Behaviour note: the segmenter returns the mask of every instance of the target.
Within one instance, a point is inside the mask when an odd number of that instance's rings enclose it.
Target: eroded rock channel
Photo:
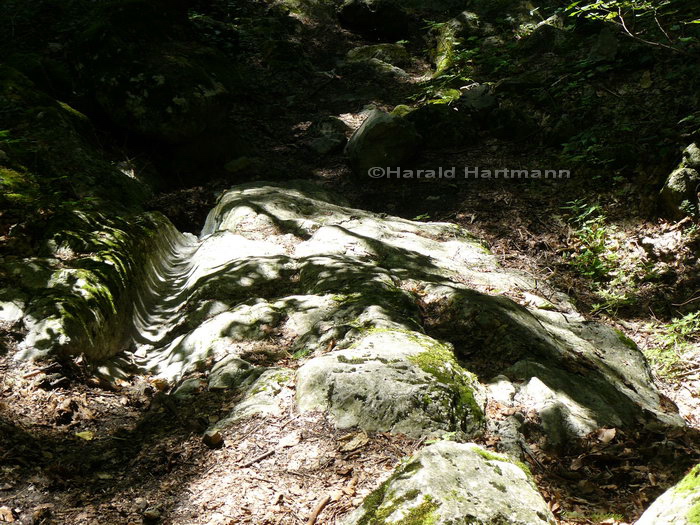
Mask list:
[[[241,395],[226,416],[212,422],[208,432],[225,432],[253,415],[280,415],[290,402],[294,413],[323,412],[336,428],[397,434],[431,442],[373,491],[343,523],[554,523],[554,516],[540,495],[528,468],[528,443],[535,441],[554,453],[567,451],[588,434],[607,428],[627,432],[682,432],[685,422],[662,403],[644,359],[633,343],[610,327],[584,320],[563,294],[545,288],[529,277],[501,268],[485,246],[464,229],[448,223],[420,223],[350,208],[343,198],[307,181],[281,185],[247,184],[224,192],[210,213],[200,236],[179,233],[165,217],[153,213],[128,223],[105,226],[95,235],[103,249],[89,255],[90,264],[62,266],[59,259],[25,260],[10,268],[16,278],[11,299],[3,302],[5,321],[22,321],[27,333],[16,356],[20,359],[82,353],[97,364],[100,374],[111,379],[137,373],[164,381],[173,397],[193,396],[204,390],[238,390]],[[470,442],[490,435],[498,455]],[[22,295],[33,288],[45,287],[50,294]]]

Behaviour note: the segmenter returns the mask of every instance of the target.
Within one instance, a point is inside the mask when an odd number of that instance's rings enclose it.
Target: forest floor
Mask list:
[[[398,435],[338,432],[322,415],[296,415],[291,408],[281,417],[255,417],[225,432],[222,446],[214,449],[203,442],[201,434],[210,422],[218,420],[237,399],[229,393],[206,392],[188,401],[172,401],[161,383],[138,376],[109,386],[95,377],[80,359],[45,367],[12,361],[12,350],[0,358],[0,437],[0,522],[75,524],[163,523],[174,524],[305,524],[318,509],[316,524],[334,524],[391,472],[399,460],[423,444]],[[653,357],[678,351],[662,342],[676,305],[695,301],[700,290],[695,259],[697,238],[683,233],[692,227],[651,218],[634,185],[624,182],[602,189],[595,172],[572,169],[571,179],[542,181],[504,180],[398,180],[356,184],[341,152],[321,157],[307,147],[311,124],[326,115],[338,115],[356,129],[367,105],[390,109],[418,91],[418,82],[430,73],[429,65],[417,58],[408,70],[411,78],[390,84],[363,71],[341,77],[333,70],[333,61],[354,47],[371,43],[345,30],[301,19],[305,28],[300,41],[316,60],[318,75],[311,77],[267,69],[269,93],[255,105],[242,105],[236,116],[257,137],[267,165],[277,166],[272,174],[262,169],[247,176],[248,180],[313,178],[346,195],[355,206],[419,220],[456,222],[486,241],[504,266],[526,272],[569,294],[583,314],[618,327],[650,356],[659,387],[692,428],[700,430],[700,348],[691,345],[671,362]],[[628,523],[636,519],[655,497],[679,478],[657,467],[668,458],[657,458],[653,444],[615,430],[589,438],[584,454],[553,456],[533,445],[526,458],[544,496],[561,523]],[[609,281],[584,276],[575,262],[585,241],[565,208],[575,201],[598,204],[607,238],[605,253],[614,252],[607,265],[625,275],[644,262],[659,263],[670,273],[653,282],[620,284],[628,300],[604,302],[600,291],[610,289]],[[486,141],[475,147],[426,153],[415,162],[419,167],[567,168],[552,152],[528,143]],[[180,229],[198,234],[218,192],[233,185],[232,177],[222,178],[156,196],[151,206],[167,214]],[[658,436],[677,443],[678,453],[697,457],[697,450],[681,436]],[[667,244],[655,252],[644,249],[645,239],[662,239]],[[491,417],[500,418],[498,406],[488,407]],[[490,436],[484,435],[481,443],[490,446]]]

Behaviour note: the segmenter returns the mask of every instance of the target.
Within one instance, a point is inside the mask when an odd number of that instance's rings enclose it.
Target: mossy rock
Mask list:
[[[700,465],[696,465],[678,484],[668,490],[653,502],[636,523],[636,525],[700,525]]]
[[[397,468],[392,475],[364,500],[362,506],[349,515],[345,525],[450,525],[456,523],[468,523],[528,525],[551,525],[555,523],[555,519],[528,473],[507,458],[490,452],[474,444],[461,444],[449,441],[440,441],[421,450]]]
[[[416,148],[420,142],[421,138],[412,122],[401,117],[375,110],[367,118],[362,125],[351,137],[346,148],[352,168],[356,175],[363,179],[368,179],[368,170],[373,167],[387,168],[392,167],[401,167],[402,163],[409,160],[416,152]]]
[[[475,377],[458,364],[450,347],[419,333],[392,329],[371,329],[350,348],[312,359],[299,369],[297,385],[297,401],[302,410],[326,409],[339,428],[361,427],[365,430],[399,432],[414,436],[438,436],[446,432],[454,432],[463,438],[480,433],[484,421],[482,389]]]
[[[362,46],[351,49],[347,54],[348,60],[362,60],[377,59],[392,65],[402,67],[409,64],[411,60],[411,56],[403,45],[397,44],[385,43],[381,44]]]

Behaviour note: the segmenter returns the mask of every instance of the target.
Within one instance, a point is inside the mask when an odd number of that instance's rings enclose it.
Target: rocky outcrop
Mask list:
[[[377,59],[392,65],[402,67],[408,65],[411,60],[410,55],[403,45],[384,43],[386,44],[367,45],[354,48],[347,53],[348,60],[364,60]]]
[[[456,523],[480,523],[489,524],[506,523],[516,525],[554,524],[555,520],[524,465],[514,463],[506,457],[491,453],[475,444],[461,444],[448,441],[443,441],[427,447],[416,454],[394,472],[391,477],[365,499],[363,504],[344,521],[343,525],[428,523],[436,525],[446,525]]]
[[[230,412],[213,425],[214,433],[255,415],[279,417],[288,406],[303,412],[322,411],[336,427],[405,434],[417,438],[451,437],[462,442],[489,430],[500,435],[499,449],[516,459],[528,438],[559,452],[600,427],[661,432],[685,425],[680,417],[664,408],[642,355],[633,343],[609,327],[583,320],[563,294],[543,289],[526,276],[501,268],[483,244],[462,228],[446,223],[420,223],[350,208],[342,198],[306,181],[282,185],[248,184],[224,192],[210,213],[199,238],[178,233],[166,219],[155,214],[110,230],[98,222],[91,246],[102,246],[65,267],[33,260],[15,267],[14,281],[42,293],[18,295],[1,309],[17,321],[21,310],[27,332],[19,358],[56,352],[85,354],[94,361],[122,350],[139,371],[173,385],[174,396],[185,398],[203,389],[236,392]],[[440,523],[467,518],[487,522],[546,523],[552,518],[524,472],[501,456],[493,457],[473,445],[439,444],[420,453],[372,496],[351,523],[371,523],[379,516],[390,524],[421,512]],[[503,421],[490,421],[484,406],[489,398],[513,416]],[[105,375],[118,373],[119,361],[105,360],[99,369]],[[459,486],[456,496],[440,487]]]
[[[345,206],[341,199],[308,182],[285,186],[247,185],[226,192],[209,215],[200,239],[177,233],[164,218],[153,216],[129,230],[115,230],[111,246],[88,259],[94,267],[122,269],[115,280],[106,271],[48,268],[36,282],[50,293],[50,307],[36,299],[27,306],[25,356],[40,351],[84,352],[92,358],[103,358],[130,347],[140,368],[166,380],[181,381],[193,373],[213,367],[211,385],[216,388],[234,387],[255,371],[245,363],[249,353],[282,351],[309,358],[297,372],[297,402],[302,409],[327,410],[338,426],[402,432],[419,436],[454,431],[468,437],[483,428],[483,382],[498,374],[512,384],[512,394],[504,403],[537,411],[544,440],[556,449],[604,425],[622,428],[681,426],[680,417],[664,411],[641,353],[628,340],[608,327],[582,320],[563,297],[543,308],[524,307],[506,296],[537,295],[529,278],[501,269],[487,250],[465,231],[451,224],[421,223],[377,215]],[[16,281],[31,282],[30,276],[17,275]],[[480,364],[487,355],[490,365],[485,369]],[[64,303],[54,299],[60,290]]]
[[[71,355],[84,354],[91,360],[105,359],[127,349],[132,343],[134,322],[142,315],[139,290],[147,289],[154,293],[166,292],[162,276],[169,271],[173,253],[182,252],[188,239],[178,232],[162,214],[146,214],[127,221],[76,213],[71,229],[66,229],[53,238],[55,257],[3,261],[1,270],[12,283],[2,291],[8,302],[18,309],[12,319],[4,318],[8,322],[20,322],[26,334],[19,346],[18,359],[33,359],[54,355]]]

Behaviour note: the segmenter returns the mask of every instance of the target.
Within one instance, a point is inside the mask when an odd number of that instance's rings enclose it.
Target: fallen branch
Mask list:
[[[306,525],[314,525],[316,522],[319,515],[326,506],[330,501],[332,496],[326,495],[319,503],[315,508],[308,520]]]
[[[239,467],[240,468],[247,468],[260,461],[274,454],[276,450],[272,449],[252,459],[246,463]]]

